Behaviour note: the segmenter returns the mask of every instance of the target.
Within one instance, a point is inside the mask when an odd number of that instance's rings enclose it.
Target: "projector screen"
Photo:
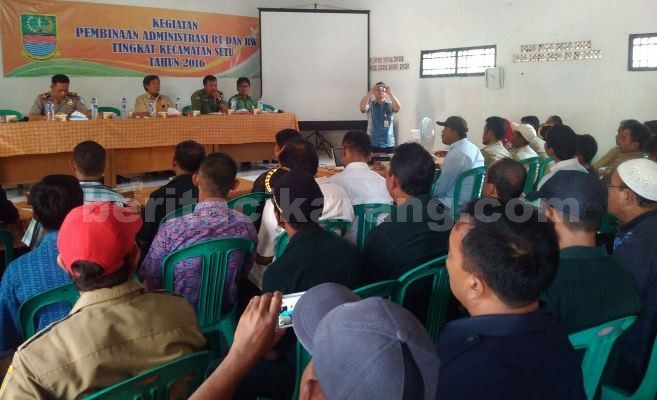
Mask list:
[[[328,11],[323,10],[268,9],[260,8],[262,94],[264,102],[283,110],[296,113],[298,121],[361,121],[367,118],[359,111],[359,103],[369,88],[369,71],[368,67],[369,53],[369,11],[351,10]]]

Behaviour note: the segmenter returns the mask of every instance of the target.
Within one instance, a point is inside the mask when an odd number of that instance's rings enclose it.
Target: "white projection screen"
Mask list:
[[[366,119],[359,109],[359,103],[369,88],[369,11],[353,10],[305,10],[260,8],[260,19],[262,95],[264,102],[283,110],[296,113],[298,121],[334,122],[361,121]]]

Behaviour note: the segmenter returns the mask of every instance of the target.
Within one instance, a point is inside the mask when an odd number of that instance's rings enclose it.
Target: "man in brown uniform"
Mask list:
[[[141,284],[133,277],[139,258],[139,251],[135,243],[135,236],[142,224],[140,216],[133,211],[105,202],[88,204],[74,209],[67,215],[60,229],[57,244],[59,252],[58,262],[71,276],[82,295],[67,317],[51,325],[24,343],[15,354],[0,390],[0,399],[68,399],[77,398],[132,377],[142,372],[203,348],[206,342],[199,330],[194,310],[184,298],[163,292],[144,293]]]
[[[89,111],[80,96],[75,93],[68,91],[70,80],[66,75],[58,74],[51,77],[51,91],[38,95],[29,113],[29,120],[41,120],[46,119],[46,113],[45,104],[50,101],[54,103],[54,110],[55,114],[65,114],[69,116],[76,110],[90,118]]]
[[[643,146],[652,134],[648,127],[635,120],[623,120],[620,125],[616,137],[616,147],[612,148],[608,153],[595,163],[593,164],[593,168],[600,176],[605,183],[610,183],[612,175],[619,165],[624,162],[633,159],[642,158],[644,154],[642,150]]]

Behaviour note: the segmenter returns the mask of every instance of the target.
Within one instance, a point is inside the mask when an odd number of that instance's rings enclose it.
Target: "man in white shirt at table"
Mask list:
[[[459,175],[469,170],[484,166],[484,158],[479,148],[467,139],[468,126],[466,120],[459,116],[451,116],[443,122],[438,121],[435,123],[443,127],[441,138],[443,143],[449,146],[448,151],[441,169],[441,173],[435,185],[435,190],[433,194],[440,202],[448,208],[460,207],[460,204],[453,204],[453,200],[456,181]],[[461,203],[467,201],[472,188],[472,179],[468,179],[462,186],[461,195]]]
[[[369,135],[362,131],[350,131],[345,134],[342,143],[342,159],[345,166],[344,171],[329,178],[330,181],[342,187],[348,195],[353,205],[378,203],[376,204],[392,204],[392,200],[386,186],[385,178],[371,169],[367,164],[371,158],[371,144]],[[353,221],[345,238],[354,244],[356,240],[357,228],[357,222]]]

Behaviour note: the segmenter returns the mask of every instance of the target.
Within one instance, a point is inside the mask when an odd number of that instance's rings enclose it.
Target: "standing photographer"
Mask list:
[[[400,104],[397,98],[389,87],[382,82],[377,82],[368,92],[360,102],[360,109],[362,113],[368,113],[368,124],[367,133],[371,136],[372,152],[377,153],[392,153],[395,145],[393,122],[393,113],[399,112],[400,108]]]

